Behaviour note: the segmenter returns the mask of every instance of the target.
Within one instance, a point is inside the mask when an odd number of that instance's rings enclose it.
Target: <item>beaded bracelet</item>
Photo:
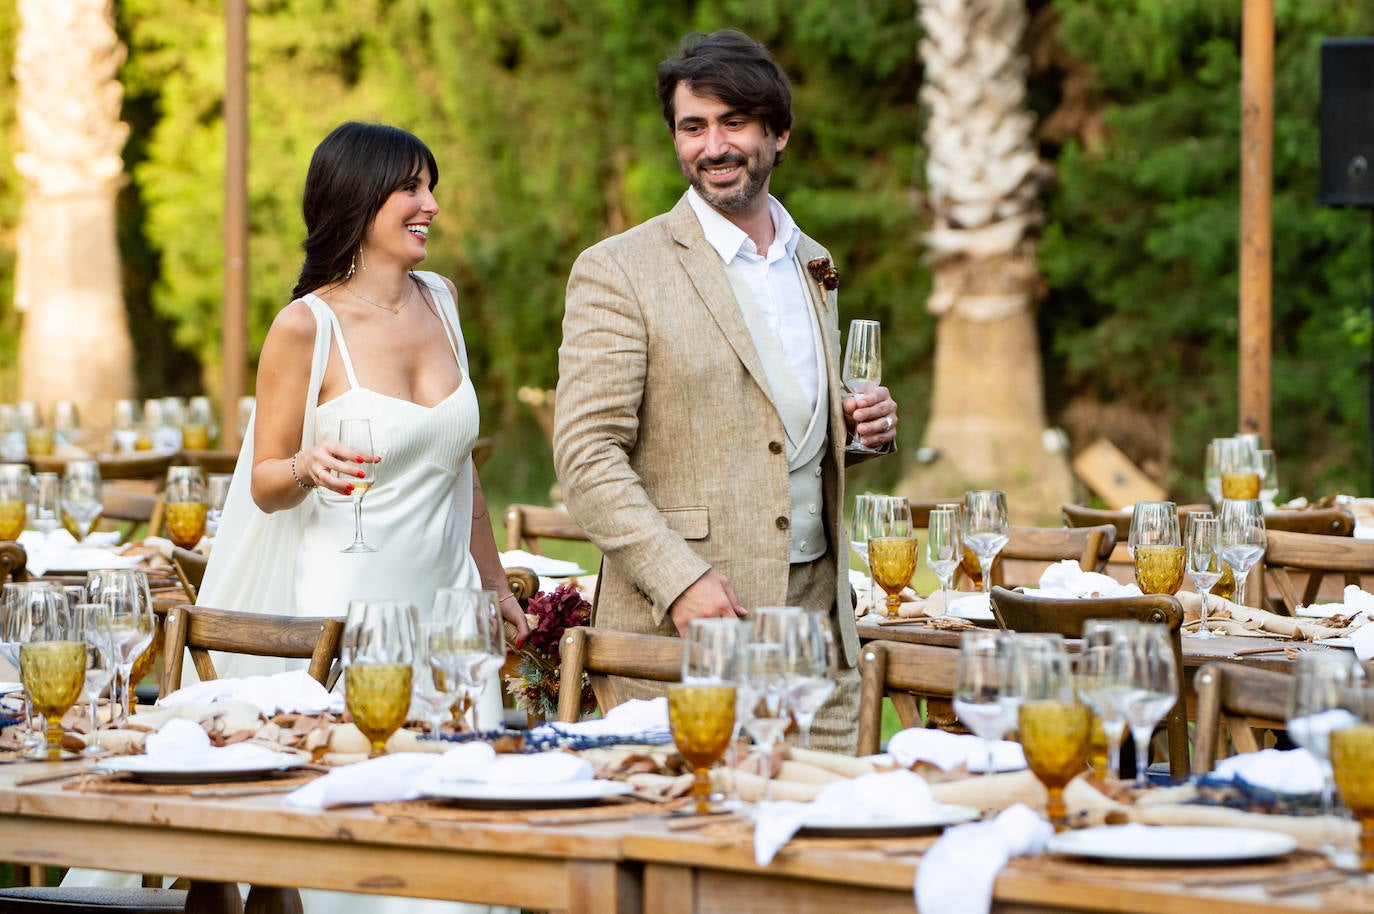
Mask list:
[[[304,490],[309,490],[315,488],[317,484],[303,482],[296,474],[295,466],[296,458],[300,452],[298,452],[292,456],[290,463],[290,472],[298,487]]]

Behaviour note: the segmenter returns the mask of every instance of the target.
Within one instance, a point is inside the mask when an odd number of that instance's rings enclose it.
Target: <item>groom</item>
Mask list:
[[[829,612],[839,656],[840,687],[817,719],[811,735],[816,746],[853,752],[858,700],[857,639],[847,577],[847,548],[842,511],[846,438],[855,429],[866,446],[889,450],[895,439],[896,406],[885,388],[841,402],[835,272],[826,251],[802,233],[768,188],[791,133],[790,84],[767,50],[738,31],[687,36],[679,53],[658,67],[658,94],[682,171],[691,186],[670,212],[584,251],[572,269],[567,292],[555,414],[554,459],[567,506],[603,554],[594,624],[632,632],[684,635],[692,618],[744,617],[752,607],[796,604]]]

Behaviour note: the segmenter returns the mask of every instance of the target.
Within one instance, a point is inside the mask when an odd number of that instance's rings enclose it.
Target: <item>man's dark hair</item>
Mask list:
[[[677,55],[660,62],[657,71],[657,92],[670,133],[675,131],[674,94],[679,83],[685,83],[694,94],[718,99],[730,108],[758,117],[775,137],[790,129],[792,122],[790,82],[767,49],[740,31],[725,29],[708,34],[692,32],[683,39]]]

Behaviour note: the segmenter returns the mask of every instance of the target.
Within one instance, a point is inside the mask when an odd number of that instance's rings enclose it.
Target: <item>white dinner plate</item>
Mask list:
[[[1332,647],[1354,649],[1355,645],[1352,639],[1348,637],[1332,637],[1334,638],[1317,639],[1314,643]]]
[[[955,599],[951,602],[947,615],[972,621],[993,621],[994,617],[989,604],[988,595],[980,593],[976,593]]]
[[[591,573],[574,562],[554,559],[546,556],[534,554],[521,550],[511,550],[499,554],[504,567],[526,567],[540,577],[559,578],[585,576]]]
[[[1348,611],[1343,603],[1320,603],[1308,606],[1300,605],[1295,610],[1295,616],[1310,618],[1325,618],[1334,614],[1351,615],[1354,611]]]
[[[303,762],[299,756],[287,753],[273,753],[269,756],[256,756],[239,760],[211,761],[201,764],[192,764],[146,756],[123,756],[100,760],[94,770],[130,773],[138,780],[154,783],[212,783],[216,782],[259,779],[273,773],[301,766]]]
[[[1105,826],[1061,833],[1049,840],[1048,849],[1055,853],[1106,860],[1151,863],[1204,863],[1269,858],[1293,851],[1298,845],[1293,837],[1278,832],[1244,828],[1134,825]]]
[[[99,548],[73,548],[66,551],[50,555],[41,553],[35,557],[44,566],[44,574],[76,573],[108,569],[127,569],[137,567],[144,558],[134,555],[121,555]]]
[[[936,804],[928,813],[908,819],[878,820],[857,817],[851,818],[811,818],[804,821],[801,830],[802,835],[834,837],[876,837],[910,835],[935,832],[949,826],[976,820],[980,815],[980,811],[972,807],[949,804]]]
[[[624,782],[595,779],[554,783],[508,784],[455,780],[442,780],[424,789],[427,796],[455,801],[459,805],[482,808],[544,807],[586,805],[610,798],[630,794],[634,787]]]

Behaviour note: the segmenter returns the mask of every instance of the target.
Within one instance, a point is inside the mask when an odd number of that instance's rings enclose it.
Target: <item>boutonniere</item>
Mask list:
[[[838,290],[839,282],[839,275],[829,258],[822,257],[813,259],[807,263],[809,272],[818,285],[823,302],[829,302],[826,292]]]

